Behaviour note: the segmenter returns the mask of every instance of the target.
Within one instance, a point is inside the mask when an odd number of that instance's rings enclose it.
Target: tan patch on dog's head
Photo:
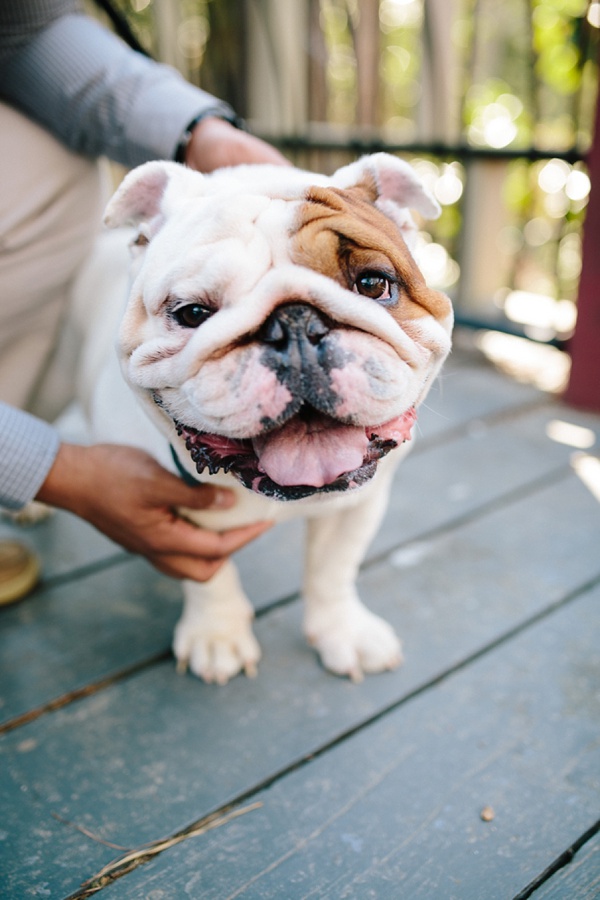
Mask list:
[[[347,190],[325,187],[310,187],[305,202],[301,207],[296,229],[292,237],[292,257],[295,262],[327,276],[351,290],[358,274],[367,270],[387,272],[398,280],[400,291],[399,304],[389,307],[390,314],[402,325],[429,315],[442,322],[451,314],[451,303],[444,294],[428,288],[396,224],[373,205],[377,195],[376,185],[367,181]]]

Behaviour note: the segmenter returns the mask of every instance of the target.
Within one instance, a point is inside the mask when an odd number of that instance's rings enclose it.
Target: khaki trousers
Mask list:
[[[99,164],[69,151],[46,131],[13,109],[0,103],[0,399],[52,421],[73,397],[78,342],[69,336],[68,322],[71,284],[86,258],[99,231],[103,207],[108,189]]]

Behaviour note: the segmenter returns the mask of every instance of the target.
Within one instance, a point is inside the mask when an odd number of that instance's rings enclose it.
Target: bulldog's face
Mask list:
[[[136,274],[118,342],[125,376],[178,446],[178,455],[190,453],[199,472],[231,471],[249,489],[282,499],[297,499],[317,492],[340,491],[359,486],[371,478],[382,455],[409,438],[418,407],[449,350],[452,315],[449,298],[428,288],[408,249],[415,231],[408,208],[434,217],[439,210],[406,163],[385,154],[377,154],[339,170],[330,178],[284,167],[245,166],[204,176],[171,163],[149,163],[130,173],[109,205],[106,218],[108,225],[135,224],[139,230],[135,242]]]

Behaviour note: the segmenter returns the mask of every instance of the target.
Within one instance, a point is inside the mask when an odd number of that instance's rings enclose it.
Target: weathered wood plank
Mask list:
[[[397,471],[388,513],[375,544],[376,551],[407,541],[432,528],[444,526],[506,496],[527,489],[528,485],[549,477],[563,466],[568,466],[573,453],[573,448],[550,439],[545,432],[550,422],[568,416],[573,425],[582,420],[567,411],[549,406],[489,426],[481,422],[467,434],[445,442],[442,446],[416,447],[414,455],[409,456]],[[596,427],[597,443],[600,446],[600,419],[593,420]]]
[[[132,846],[172,833],[285,769],[461,662],[498,637],[600,575],[597,539],[600,527],[600,504],[574,476],[427,544],[422,566],[404,558],[375,566],[361,578],[361,590],[373,609],[391,619],[405,639],[407,661],[404,670],[369,679],[357,686],[323,673],[300,637],[300,605],[274,610],[259,621],[257,630],[266,653],[257,680],[238,679],[223,689],[205,686],[191,677],[177,677],[169,660],[93,696],[6,735],[0,744],[0,780],[7,838],[4,866],[16,891],[30,883],[23,863],[30,855],[30,835],[55,813],[120,846]],[[64,827],[65,839],[57,842],[55,833],[39,836],[35,851],[45,866],[45,879],[55,893],[67,893],[95,869],[98,856],[107,862],[115,853],[93,842],[93,867],[74,845],[70,829]],[[23,809],[23,793],[36,798],[37,805]],[[419,727],[430,728],[427,716]]]
[[[168,650],[172,631],[181,607],[179,584],[151,570],[145,563],[128,559],[122,563],[90,576],[43,591],[21,604],[2,610],[0,633],[0,723],[21,715],[65,694],[82,689],[91,681],[97,681]]]
[[[474,365],[472,359],[459,352],[448,360],[419,411],[419,423],[426,436],[439,435],[470,420],[497,414],[538,401],[543,402],[546,397],[541,391],[509,379],[484,362]]]
[[[142,563],[129,560],[98,574],[43,590],[21,605],[0,611],[0,721],[22,713],[68,692],[163,651],[170,647],[172,626],[177,616],[180,589]],[[545,429],[555,410],[543,408],[504,423],[425,448],[409,457],[397,473],[388,514],[369,554],[372,558],[470,515],[510,493],[521,490],[567,465],[572,449],[548,440]],[[303,527],[298,521],[277,528],[237,555],[246,588],[258,609],[300,589]],[[405,561],[426,552],[425,546],[406,548]],[[47,523],[50,530],[62,520]]]
[[[600,590],[577,601],[445,681],[257,795],[263,807],[196,839],[192,838],[118,882],[105,893],[107,900],[145,897],[260,898],[394,898],[410,900],[479,900],[483,897],[511,898],[540,872],[595,819],[600,801],[600,759],[597,678],[592,666],[600,664],[595,630],[600,624]],[[553,893],[563,898],[590,896],[577,893]],[[482,821],[481,811],[489,806],[491,821]]]
[[[596,835],[582,847],[570,862],[561,869],[531,895],[532,900],[596,900],[600,895],[600,833]]]

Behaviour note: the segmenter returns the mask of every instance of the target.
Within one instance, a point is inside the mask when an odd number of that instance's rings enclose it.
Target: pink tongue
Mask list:
[[[318,488],[331,483],[344,473],[353,471],[361,465],[366,454],[369,442],[365,429],[357,426],[335,425],[318,420],[308,423],[298,419],[293,419],[281,428],[253,440],[253,448],[259,459],[259,467],[276,483],[283,486],[306,485]]]

